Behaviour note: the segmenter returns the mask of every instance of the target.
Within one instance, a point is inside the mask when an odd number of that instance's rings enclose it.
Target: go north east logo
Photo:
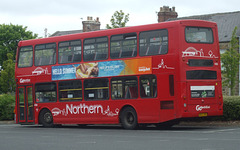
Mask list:
[[[75,114],[73,115],[82,114],[100,114],[108,116],[115,116],[119,114],[119,110],[117,107],[114,112],[110,110],[110,108],[108,105],[106,109],[104,109],[102,105],[91,105],[81,104],[77,105],[69,104],[71,105],[66,104],[66,108],[62,110],[56,107],[52,109],[52,112],[53,116],[64,115],[62,116],[67,116],[69,114]]]
[[[198,105],[196,107],[196,111],[202,111],[204,109],[210,109],[211,107],[207,105],[206,106],[202,106]]]

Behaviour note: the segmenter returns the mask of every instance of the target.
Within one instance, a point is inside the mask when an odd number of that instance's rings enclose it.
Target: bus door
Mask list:
[[[18,116],[18,121],[20,124],[24,124],[33,123],[33,112],[34,114],[33,107],[33,97],[32,86],[19,86],[17,92],[17,98]]]

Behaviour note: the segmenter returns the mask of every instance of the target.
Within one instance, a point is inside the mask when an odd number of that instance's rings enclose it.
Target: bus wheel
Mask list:
[[[124,128],[127,129],[136,129],[138,125],[137,117],[137,113],[136,113],[135,109],[134,109],[131,107],[127,107],[121,112],[120,117],[121,123]]]
[[[41,111],[39,116],[39,120],[42,124],[44,127],[53,127],[54,126],[53,122],[53,118],[52,114],[49,110],[45,109]]]

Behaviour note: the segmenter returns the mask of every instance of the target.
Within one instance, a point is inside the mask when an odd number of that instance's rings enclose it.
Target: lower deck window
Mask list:
[[[109,98],[109,84],[108,79],[88,79],[90,80],[85,80],[84,83],[84,99],[87,100],[105,100]]]
[[[121,78],[113,78],[111,82],[112,88],[112,99],[133,99],[138,97],[138,82],[136,77],[123,77]]]
[[[156,77],[152,75],[147,75],[149,76],[141,76],[140,79],[140,96],[144,98],[145,97],[156,97],[157,95],[157,86]]]
[[[70,101],[74,100],[74,101],[78,100],[82,100],[82,82],[78,80],[76,82],[76,80],[74,81],[67,81],[59,82],[59,95],[60,101],[67,101],[72,100]]]
[[[35,87],[36,102],[55,102],[57,100],[56,93],[56,84],[54,83],[42,83],[40,84],[36,84]]]

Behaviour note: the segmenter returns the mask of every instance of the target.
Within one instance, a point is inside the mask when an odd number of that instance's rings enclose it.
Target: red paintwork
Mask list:
[[[38,120],[39,112],[44,108],[51,110],[54,116],[54,123],[59,124],[115,124],[119,123],[119,111],[125,106],[130,105],[136,110],[139,123],[158,123],[186,117],[198,117],[199,112],[207,112],[209,116],[223,115],[223,104],[221,82],[221,78],[220,57],[217,26],[216,23],[196,20],[181,20],[179,21],[173,21],[155,24],[121,28],[117,29],[105,30],[77,34],[24,41],[20,41],[18,51],[20,47],[40,44],[49,43],[56,43],[58,46],[58,42],[81,39],[83,44],[83,39],[92,37],[105,36],[111,37],[111,35],[136,32],[138,36],[140,32],[144,31],[162,29],[167,29],[169,37],[168,41],[169,45],[168,54],[164,55],[150,56],[152,59],[152,68],[158,68],[156,69],[152,69],[152,73],[157,76],[158,94],[157,98],[145,99],[140,98],[140,93],[137,99],[127,100],[112,100],[112,99],[101,101],[90,101],[64,102],[46,103],[37,103],[34,101],[34,123],[38,125]],[[215,63],[213,67],[204,68],[198,67],[198,70],[204,69],[217,71],[217,80],[186,80],[186,71],[197,69],[194,67],[189,67],[187,64],[189,58],[202,59],[199,57],[185,56],[183,52],[192,52],[191,46],[197,50],[202,52],[206,56],[212,56],[204,59],[213,59]],[[18,87],[28,85],[33,87],[33,93],[35,92],[34,84],[42,82],[51,82],[51,66],[42,66],[39,68],[34,66],[27,68],[18,68],[16,64],[15,75]],[[202,44],[186,43],[184,35],[185,26],[212,27],[214,39],[214,44]],[[190,85],[198,86],[215,85],[215,98],[206,98],[203,102],[202,98],[191,100],[190,91]],[[174,109],[160,109],[160,101],[174,101]],[[169,75],[174,75],[174,91],[175,95],[171,96],[169,92]],[[66,112],[66,105],[71,106],[71,105],[75,106],[72,113],[68,110],[68,114],[66,117],[63,110]],[[200,111],[196,110],[197,105],[206,106],[210,106],[210,109],[204,109]],[[19,113],[18,102],[18,98],[16,100],[16,118],[18,117]],[[163,63],[164,59],[164,64],[161,69],[158,65]],[[16,91],[16,97],[18,97],[18,90]],[[136,58],[141,58],[138,53]],[[210,50],[212,51],[211,55],[208,54]],[[86,107],[80,108],[82,104]],[[133,58],[124,58],[128,60]],[[35,94],[32,95],[35,100]],[[213,53],[216,58],[212,57]],[[107,111],[108,105],[110,109]],[[16,123],[20,120],[16,119]],[[112,60],[110,58],[107,60],[104,61]],[[59,65],[57,61],[56,66]],[[102,114],[106,111],[105,115]]]

